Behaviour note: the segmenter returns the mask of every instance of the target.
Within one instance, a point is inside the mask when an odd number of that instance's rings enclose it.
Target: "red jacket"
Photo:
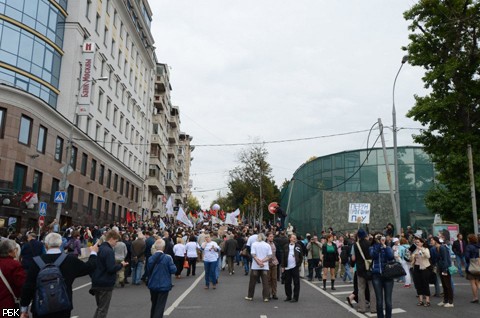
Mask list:
[[[7,280],[11,288],[17,297],[20,297],[22,287],[25,282],[26,278],[26,274],[20,262],[17,261],[10,257],[0,258],[0,268],[3,274]],[[5,285],[2,279],[0,279],[0,312],[4,309],[14,309],[14,300],[11,294]]]

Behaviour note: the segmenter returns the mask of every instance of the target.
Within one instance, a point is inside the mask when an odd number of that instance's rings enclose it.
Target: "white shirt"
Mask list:
[[[293,268],[296,266],[296,262],[294,252],[295,245],[289,244],[289,250],[287,262],[287,266],[286,270],[288,270]]]
[[[250,236],[247,241],[246,246],[250,246],[251,247],[253,243],[257,241],[258,234],[254,234]]]
[[[255,255],[258,259],[262,260],[272,256],[272,250],[269,244],[263,241],[259,242],[257,241],[252,244],[251,248],[251,252],[252,256]],[[256,261],[252,260],[251,270],[269,270],[269,266],[268,261],[263,262],[264,266],[260,267]]]
[[[220,248],[216,242],[212,241],[211,241],[208,243],[204,242],[205,246],[203,247],[204,253],[204,261],[208,262],[212,262],[217,261],[219,255],[218,251],[220,251]]]
[[[174,255],[180,257],[184,257],[185,255],[186,250],[185,249],[185,245],[180,243],[179,243],[173,247]]]
[[[188,242],[185,247],[186,249],[187,257],[191,258],[195,258],[198,257],[197,252],[198,247],[199,249],[199,245],[195,242]]]

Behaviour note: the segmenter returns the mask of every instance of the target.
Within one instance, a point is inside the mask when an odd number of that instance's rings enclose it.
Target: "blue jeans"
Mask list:
[[[462,267],[462,262],[465,267],[466,265],[466,261],[464,256],[455,255],[456,259],[456,263],[458,270],[458,274],[461,276],[463,276]]]
[[[138,261],[135,266],[132,267],[132,284],[136,284],[136,285],[140,284],[141,280],[143,267],[144,263],[143,261]]]
[[[352,282],[353,280],[353,279],[350,269],[350,263],[348,262],[344,265],[345,267],[345,272],[343,277],[343,281],[346,281],[348,277],[349,282]]]
[[[247,273],[249,272],[249,258],[244,256],[242,256],[242,260],[244,264],[244,268],[246,274]]]
[[[208,287],[211,282],[214,285],[216,285],[217,280],[216,279],[216,272],[218,260],[216,261],[210,262],[204,261],[205,275],[205,285]]]
[[[394,283],[393,279],[384,279],[378,274],[374,274],[372,282],[374,290],[375,290],[377,318],[392,318],[392,295]],[[384,316],[383,309],[383,299],[385,299],[385,314]]]

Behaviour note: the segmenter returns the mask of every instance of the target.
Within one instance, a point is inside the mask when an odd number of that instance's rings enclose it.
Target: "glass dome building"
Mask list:
[[[288,213],[287,221],[296,227],[298,233],[302,234],[315,232],[320,233],[322,229],[333,227],[335,231],[345,231],[357,229],[357,224],[348,223],[348,209],[349,203],[371,203],[371,213],[372,217],[370,225],[371,230],[381,230],[389,222],[395,225],[384,156],[382,148],[369,149],[346,151],[317,158],[307,162],[298,168],[288,186],[282,189],[281,205]],[[404,229],[407,225],[424,226],[433,220],[433,216],[425,206],[424,197],[435,181],[435,173],[434,166],[429,157],[421,147],[398,147],[398,166],[401,225]],[[387,148],[387,158],[392,178],[392,186],[395,191],[393,156],[393,148]]]

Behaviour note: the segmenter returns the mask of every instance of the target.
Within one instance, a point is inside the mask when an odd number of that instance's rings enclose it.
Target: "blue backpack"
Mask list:
[[[71,311],[73,308],[71,301],[68,295],[67,289],[63,275],[59,268],[67,256],[67,255],[62,252],[55,262],[47,264],[38,256],[33,259],[40,269],[36,281],[36,288],[33,305],[38,316],[42,316],[62,311]]]

